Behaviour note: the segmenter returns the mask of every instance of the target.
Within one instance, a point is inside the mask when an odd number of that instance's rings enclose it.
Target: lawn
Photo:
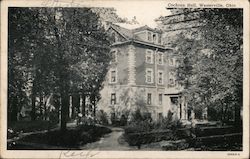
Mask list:
[[[57,124],[53,124],[49,125],[49,121],[37,120],[33,121],[21,121],[10,123],[8,123],[8,133],[7,137],[8,139],[12,138],[16,136],[18,136],[19,133],[33,132],[36,131],[47,130],[49,127],[50,125],[50,128],[54,128],[58,125]]]
[[[25,137],[21,139],[14,145],[12,145],[8,146],[8,149],[49,149],[54,146],[62,147],[66,149],[77,149],[84,144],[96,141],[105,134],[109,133],[112,131],[108,128],[100,126],[88,125],[81,125],[77,127],[76,128],[67,130],[68,131],[61,132],[60,130],[56,130],[44,133],[34,134]],[[18,145],[18,142],[23,143],[34,143],[34,145],[47,145],[47,147],[27,147],[27,145]]]

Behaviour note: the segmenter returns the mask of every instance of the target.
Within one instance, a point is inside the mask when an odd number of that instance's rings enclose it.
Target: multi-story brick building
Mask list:
[[[115,112],[121,115],[123,113],[127,111],[132,111],[138,108],[151,116],[155,120],[167,115],[170,110],[176,119],[187,119],[187,107],[180,93],[181,88],[175,78],[175,66],[178,65],[178,61],[172,56],[172,49],[164,46],[162,42],[162,32],[159,30],[153,29],[147,26],[140,27],[135,29],[126,29],[117,25],[110,25],[107,31],[113,38],[113,42],[111,52],[113,56],[109,71],[107,75],[103,90],[101,92],[102,99],[98,102],[98,110],[102,109],[109,114]]]

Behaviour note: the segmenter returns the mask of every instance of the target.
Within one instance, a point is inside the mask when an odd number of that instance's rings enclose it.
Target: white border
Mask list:
[[[88,158],[157,158],[249,158],[249,4],[247,0],[236,1],[220,0],[213,0],[215,1],[208,0],[204,2],[195,0],[182,2],[184,1],[178,0],[180,1],[165,1],[166,5],[170,2],[173,4],[178,2],[179,3],[198,3],[200,2],[208,4],[235,4],[235,8],[244,8],[244,30],[243,28],[244,36],[243,34],[244,41],[243,45],[244,61],[244,66],[243,87],[244,85],[243,108],[244,115],[243,123],[244,127],[243,131],[243,151],[233,151],[238,155],[230,155],[230,152],[220,151],[208,151],[204,152],[198,151],[140,151],[71,151],[69,152],[81,153],[79,152],[93,154],[98,153],[93,156],[88,156]],[[30,1],[15,0],[17,1],[6,0],[2,0],[1,3],[1,84],[0,82],[1,94],[0,98],[1,106],[1,115],[0,113],[1,121],[1,136],[0,141],[1,145],[0,158],[5,158],[65,158],[60,154],[67,151],[28,151],[10,150],[6,150],[7,122],[6,118],[7,110],[6,108],[7,104],[7,35],[7,20],[8,6],[18,6],[22,7],[29,6],[45,6],[47,1],[48,0],[40,1]],[[130,5],[133,1],[115,1],[105,0],[101,1],[95,0],[87,0],[83,1],[75,0],[55,0],[51,3],[47,3],[47,5],[52,6],[62,7],[63,6],[67,7],[96,6],[108,6],[114,3],[120,3],[120,5]],[[141,0],[140,3],[148,3],[149,1],[145,0]],[[79,156],[75,156],[74,158],[79,158]]]

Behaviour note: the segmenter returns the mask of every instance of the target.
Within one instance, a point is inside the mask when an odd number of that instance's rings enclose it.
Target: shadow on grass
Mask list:
[[[56,130],[44,133],[34,134],[25,137],[21,139],[14,144],[8,144],[8,149],[20,149],[18,150],[24,149],[22,150],[29,149],[58,149],[70,149],[79,149],[79,146],[81,146],[87,143],[88,143],[96,141],[105,134],[109,133],[112,131],[108,128],[100,126],[88,125],[81,125],[73,129],[70,129],[66,131],[62,132],[60,130]],[[27,143],[29,144],[24,144]]]

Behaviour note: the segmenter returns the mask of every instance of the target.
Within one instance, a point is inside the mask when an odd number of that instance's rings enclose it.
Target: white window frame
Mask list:
[[[158,60],[157,60],[159,65],[163,65],[164,63],[164,54],[162,52],[158,52]],[[160,60],[161,58],[161,62],[160,64]]]
[[[175,84],[176,79],[175,76],[175,72],[171,72],[173,71],[169,72],[169,83],[168,81],[169,85],[174,86]],[[171,85],[170,80],[171,78],[173,81],[173,83]]]
[[[113,49],[111,50],[112,58],[111,62],[114,63],[118,62],[118,60],[117,55],[118,55],[117,52],[118,54],[118,50],[117,49]],[[114,56],[113,54],[114,52]],[[113,60],[113,58],[114,58],[114,59]]]
[[[158,70],[158,84],[159,84],[163,85],[164,83],[164,75],[162,70]],[[161,73],[161,77],[162,79],[160,84],[160,82],[159,78],[160,80],[160,72]]]
[[[153,77],[154,73],[152,68],[147,68],[146,71],[146,78],[145,76],[146,80],[146,83],[154,83],[154,75]],[[151,71],[151,82],[148,82],[148,71]]]
[[[158,43],[158,34],[157,33],[153,33],[152,35],[152,39],[153,43]],[[155,40],[154,38],[155,36]]]
[[[113,105],[117,104],[117,100],[116,93],[111,93],[110,100],[110,104]],[[114,96],[114,100],[112,98],[113,94]],[[114,101],[114,103],[112,102]]]
[[[172,57],[169,59],[169,66],[175,66],[175,60],[177,60],[173,57]],[[173,63],[171,62],[170,61],[173,60]]]
[[[147,40],[150,42],[154,41],[153,40],[153,35],[152,37],[153,33],[154,32],[148,31],[147,32]],[[151,34],[149,37],[149,32]],[[150,37],[150,39],[148,38]]]
[[[152,105],[153,101],[152,97],[152,93],[148,92],[147,95],[147,99],[146,97],[147,103],[147,105]],[[150,95],[150,103],[149,100],[149,93]]]
[[[110,69],[110,83],[112,83],[117,83],[118,79],[117,74],[117,68],[113,69]],[[115,71],[115,81],[113,82],[112,79],[112,72]]]
[[[153,57],[153,50],[147,49],[146,50],[146,57],[145,55],[146,60],[145,58],[146,63],[153,64],[153,60],[154,62]],[[148,57],[152,58],[151,59],[151,61],[148,61],[147,58]]]

